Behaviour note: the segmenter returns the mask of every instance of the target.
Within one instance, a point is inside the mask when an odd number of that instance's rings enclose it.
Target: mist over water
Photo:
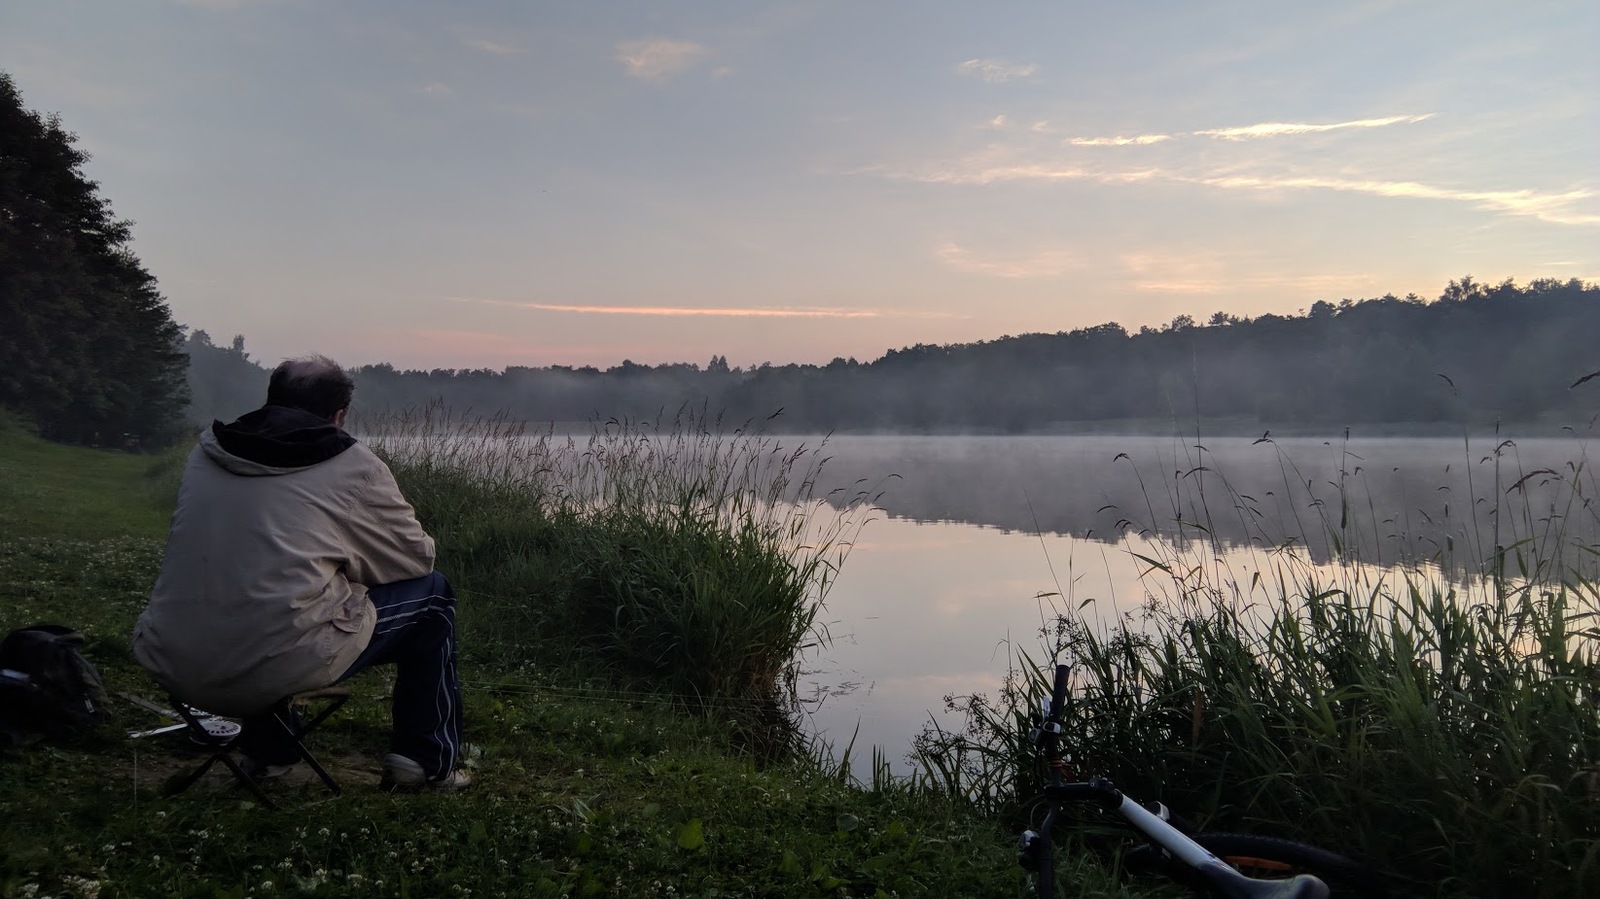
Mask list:
[[[1298,438],[1260,442],[1245,438],[834,436],[825,443],[824,485],[884,482],[877,518],[866,524],[830,593],[823,616],[833,640],[809,659],[803,686],[813,729],[839,753],[854,739],[852,760],[858,775],[866,776],[871,746],[881,746],[898,774],[914,736],[932,721],[959,726],[945,711],[945,696],[995,691],[1018,647],[1038,656],[1040,630],[1060,608],[1084,606],[1090,616],[1109,621],[1176,598],[1172,582],[1135,557],[1187,555],[1239,579],[1270,572],[1276,548],[1292,538],[1299,554],[1333,573],[1337,564],[1362,564],[1377,572],[1423,567],[1438,576],[1462,577],[1493,556],[1496,543],[1593,569],[1595,556],[1572,546],[1597,543],[1597,516],[1585,498],[1596,492],[1584,440],[1574,439]]]
[[[1404,438],[1294,438],[1276,439],[1115,436],[935,437],[901,436],[836,436],[828,439],[825,481],[836,485],[893,474],[878,503],[887,515],[922,522],[950,522],[1116,543],[1126,528],[1183,540],[1208,532],[1223,546],[1300,544],[1319,562],[1342,557],[1380,564],[1434,559],[1445,565],[1472,565],[1491,555],[1494,546],[1546,535],[1592,543],[1600,538],[1600,519],[1582,498],[1600,492],[1586,461],[1589,444],[1582,439]]]

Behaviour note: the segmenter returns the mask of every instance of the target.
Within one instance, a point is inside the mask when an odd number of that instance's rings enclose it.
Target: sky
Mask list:
[[[347,364],[386,362],[405,368],[706,363],[716,354],[737,365],[877,358],[889,349],[1118,324],[1160,326],[1178,316],[1297,314],[1319,300],[1439,294],[1451,278],[1600,280],[1600,13],[1595,0],[1299,3],[1156,0],[1152,2],[838,2],[158,0],[0,0],[0,62],[32,109],[57,114],[93,157],[85,168],[119,216],[135,221],[133,250],[158,279],[176,320],[224,342],[239,333],[258,362],[319,351]]]

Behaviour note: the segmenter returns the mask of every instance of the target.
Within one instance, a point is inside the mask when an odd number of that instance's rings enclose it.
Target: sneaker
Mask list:
[[[418,791],[457,792],[471,785],[471,777],[464,770],[456,769],[438,778],[429,779],[418,762],[396,753],[388,753],[383,760],[383,775],[379,788],[391,792],[413,792]]]

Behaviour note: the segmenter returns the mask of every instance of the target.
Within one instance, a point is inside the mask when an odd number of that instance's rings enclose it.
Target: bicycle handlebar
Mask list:
[[[1054,783],[1046,786],[1043,796],[1052,803],[1092,801],[1120,815],[1136,830],[1175,859],[1193,870],[1219,893],[1237,899],[1327,899],[1329,891],[1325,883],[1313,875],[1300,875],[1286,881],[1251,878],[1232,868],[1178,829],[1121,792],[1108,780],[1098,777],[1082,783]],[[1055,817],[1052,811],[1042,832],[1048,833]],[[1050,842],[1046,836],[1044,848],[1048,851]],[[1053,886],[1053,875],[1047,882]]]
[[[1086,783],[1064,783],[1053,766],[1044,795],[1054,806],[1064,802],[1092,801],[1118,813],[1143,835],[1195,871],[1216,890],[1235,899],[1324,899],[1330,894],[1326,885],[1315,876],[1301,875],[1286,881],[1256,880],[1236,871],[1176,828],[1122,793],[1108,780],[1096,777]],[[1055,668],[1050,700],[1040,727],[1033,734],[1034,742],[1051,758],[1059,758],[1059,739],[1062,729],[1070,671],[1069,665],[1059,664]],[[1056,812],[1052,807],[1039,833],[1031,831],[1024,834],[1023,848],[1037,853],[1037,874],[1042,896],[1054,894],[1052,831]]]

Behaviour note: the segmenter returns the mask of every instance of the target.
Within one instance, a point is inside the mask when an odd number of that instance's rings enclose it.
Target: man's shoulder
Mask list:
[[[356,442],[337,457],[324,464],[337,464],[340,468],[343,477],[368,485],[384,486],[394,484],[394,476],[384,459],[363,443]]]

